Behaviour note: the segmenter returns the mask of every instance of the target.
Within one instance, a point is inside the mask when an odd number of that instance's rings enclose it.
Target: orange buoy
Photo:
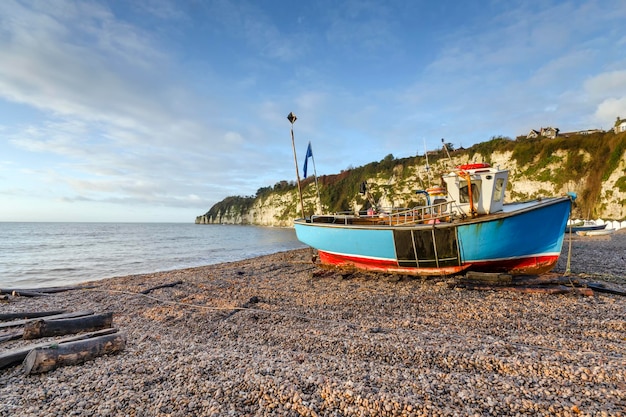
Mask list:
[[[445,194],[446,192],[445,188],[438,186],[433,186],[435,187],[430,187],[425,190],[429,195],[432,195]]]
[[[490,164],[486,163],[472,163],[470,164],[466,164],[458,166],[457,168],[461,170],[473,170],[477,169],[490,168],[491,166]]]

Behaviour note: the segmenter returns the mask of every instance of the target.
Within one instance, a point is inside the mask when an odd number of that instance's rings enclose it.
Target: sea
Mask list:
[[[82,282],[107,278],[187,268],[246,259],[273,253],[307,247],[297,240],[294,229],[236,225],[201,225],[181,223],[84,223],[0,222],[0,289],[18,288],[23,289],[74,285]]]

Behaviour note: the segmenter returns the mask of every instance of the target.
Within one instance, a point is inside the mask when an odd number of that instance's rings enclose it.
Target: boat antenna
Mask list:
[[[291,124],[291,137],[295,168],[296,172],[298,190],[302,217],[304,220],[305,216],[304,207],[302,193],[298,166],[296,153],[294,136],[293,125],[297,119],[297,118],[291,111],[287,117],[287,118]]]

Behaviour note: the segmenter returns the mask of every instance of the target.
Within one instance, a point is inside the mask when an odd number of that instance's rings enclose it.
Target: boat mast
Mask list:
[[[293,125],[297,119],[297,118],[291,111],[287,117],[287,118],[291,124],[291,136],[292,146],[294,157],[294,161],[296,173],[298,190],[299,197],[302,217],[304,220],[305,216],[304,207],[301,186],[299,174],[299,171],[296,154],[294,135],[293,129]]]

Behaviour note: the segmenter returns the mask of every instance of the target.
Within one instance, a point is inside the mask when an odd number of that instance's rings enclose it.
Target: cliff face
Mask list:
[[[287,227],[293,225],[293,219],[299,216],[299,200],[296,192],[281,192],[254,199],[253,203],[248,207],[244,208],[240,206],[230,206],[226,207],[222,210],[214,210],[214,206],[210,211],[203,215],[196,217],[195,224],[243,224],[264,226]]]
[[[411,207],[417,204],[415,190],[424,189],[431,185],[439,185],[439,175],[448,172],[455,166],[475,161],[487,161],[492,165],[509,170],[509,182],[506,192],[507,202],[559,195],[572,191],[578,193],[578,199],[574,207],[572,218],[597,218],[617,220],[626,220],[626,134],[609,153],[593,155],[586,149],[561,149],[551,150],[548,155],[539,155],[525,164],[520,164],[514,150],[495,151],[487,155],[468,152],[454,153],[451,159],[441,158],[430,162],[433,178],[429,179],[424,168],[424,161],[418,158],[414,161],[396,160],[392,162],[392,168],[364,176],[352,181],[354,190],[346,198],[342,209],[356,211],[364,209],[368,203],[360,193],[357,184],[364,180],[380,206]],[[196,218],[197,224],[248,224],[266,226],[288,227],[293,225],[293,219],[302,216],[296,186],[287,191],[273,192],[256,198],[250,197],[247,205],[215,205],[207,213]],[[314,182],[308,181],[303,184],[303,197],[306,215],[331,211],[328,206],[333,197],[323,191],[329,181],[320,181],[320,189],[325,208],[320,210]],[[341,181],[349,180],[351,175],[358,175],[353,172],[343,172]]]

